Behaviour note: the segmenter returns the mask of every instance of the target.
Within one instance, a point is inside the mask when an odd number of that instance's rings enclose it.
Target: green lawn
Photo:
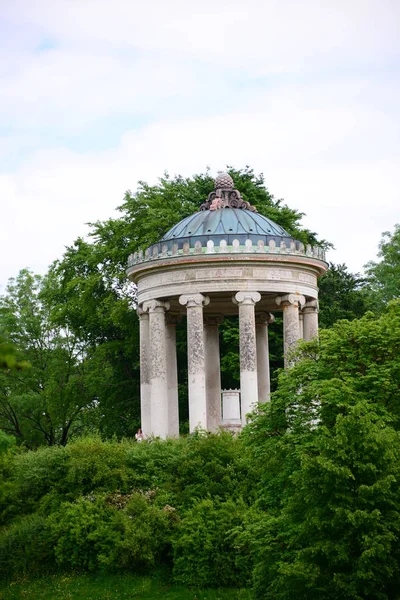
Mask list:
[[[61,575],[32,580],[26,579],[0,586],[0,600],[117,600],[121,599],[156,600],[250,600],[250,593],[245,590],[220,589],[200,590],[189,590],[178,586],[166,584],[155,578],[123,575]]]

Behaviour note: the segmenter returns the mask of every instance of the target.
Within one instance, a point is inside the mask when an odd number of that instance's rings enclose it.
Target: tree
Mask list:
[[[319,279],[319,301],[320,305],[319,318],[319,323],[322,328],[330,327],[337,321],[341,319],[346,319],[350,320],[362,317],[371,307],[371,292],[367,287],[367,280],[358,274],[351,274],[345,264],[335,265],[330,262],[328,271]]]
[[[349,406],[338,416],[332,428],[322,426],[315,432],[312,441],[301,448],[299,469],[292,474],[292,493],[286,497],[280,512],[267,515],[262,522],[255,544],[258,550],[258,559],[255,570],[255,598],[262,599],[288,600],[294,597],[300,600],[376,599],[385,600],[397,598],[400,570],[397,540],[400,532],[399,471],[400,447],[398,434],[367,403],[359,402],[353,406]]]
[[[400,530],[400,504],[398,499],[400,404],[400,301],[390,303],[385,313],[379,319],[369,312],[358,320],[336,322],[332,328],[320,331],[320,339],[300,344],[296,365],[280,374],[278,387],[269,406],[262,406],[244,432],[244,438],[252,450],[260,478],[258,507],[265,512],[250,528],[255,558],[255,589],[257,598],[345,598],[397,598],[394,591],[399,580],[399,560],[396,543]]]
[[[393,233],[389,232],[384,232],[379,247],[378,255],[381,260],[378,262],[371,261],[364,266],[367,272],[372,289],[376,291],[381,300],[381,308],[383,303],[385,304],[391,300],[400,298],[400,225],[396,224]]]
[[[21,442],[25,442],[30,448],[44,443],[50,445],[58,443],[65,444],[72,431],[81,429],[89,412],[96,413],[96,403],[88,388],[85,373],[84,346],[71,332],[53,324],[50,319],[48,308],[43,298],[50,279],[34,275],[24,269],[15,280],[10,280],[5,295],[0,298],[0,325],[14,345],[16,365],[21,358],[29,361],[30,369],[3,369],[0,374],[0,426],[7,433],[14,435]]]

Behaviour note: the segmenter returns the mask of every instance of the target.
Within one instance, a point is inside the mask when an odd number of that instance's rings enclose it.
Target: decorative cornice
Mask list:
[[[256,208],[242,198],[240,192],[234,188],[234,184],[233,180],[229,174],[220,172],[215,181],[215,189],[208,196],[207,201],[200,206],[200,211],[210,210],[211,211],[226,208],[236,208],[257,212]]]

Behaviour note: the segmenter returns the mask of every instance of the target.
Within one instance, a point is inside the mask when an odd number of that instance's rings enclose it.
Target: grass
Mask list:
[[[191,590],[178,586],[163,583],[160,579],[127,575],[111,575],[99,574],[97,575],[61,575],[35,579],[24,579],[9,583],[5,587],[0,586],[0,600],[122,600],[127,599],[142,600],[250,600],[250,592],[243,590],[225,589]]]

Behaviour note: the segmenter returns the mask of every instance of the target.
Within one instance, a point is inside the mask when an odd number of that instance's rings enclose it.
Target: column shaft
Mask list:
[[[303,311],[299,311],[299,331],[300,339],[303,339],[304,337],[304,316]]]
[[[304,319],[304,340],[309,341],[314,338],[318,336],[318,300],[311,300],[306,303],[303,309]]]
[[[138,308],[139,322],[140,348],[140,395],[141,417],[141,428],[145,437],[151,435],[151,405],[150,394],[149,359],[149,315],[140,308]]]
[[[254,305],[261,299],[261,295],[257,292],[238,292],[234,298],[239,307],[239,325],[240,347],[240,373],[241,395],[241,415],[242,425],[245,425],[247,421],[247,414],[254,410],[258,400],[257,356],[256,343],[255,318]]]
[[[188,357],[188,376],[189,398],[189,424],[190,432],[193,432],[198,426],[207,430],[207,406],[206,385],[205,362],[204,334],[203,319],[203,305],[208,303],[209,299],[199,294],[183,295],[178,299],[180,303],[187,306],[187,335]]]
[[[258,403],[264,403],[270,401],[270,375],[269,352],[268,325],[274,321],[273,315],[269,313],[258,313],[256,316],[256,333],[257,355],[257,367],[258,389]]]
[[[168,395],[167,372],[166,338],[165,312],[169,307],[169,302],[162,302],[155,300],[144,303],[144,309],[149,310],[149,352],[150,380],[151,390],[150,394],[151,406],[151,428],[153,436],[158,436],[165,439],[168,435]]]
[[[176,344],[176,327],[175,323],[171,322],[169,315],[167,313],[166,338],[167,372],[168,402],[168,437],[175,437],[179,436],[179,413],[178,390],[177,365]]]
[[[204,323],[205,357],[206,379],[207,413],[207,430],[213,432],[217,431],[220,426],[222,421],[221,406],[221,387],[220,356],[219,333],[218,325],[223,322],[223,317],[210,317],[204,316]]]
[[[284,360],[285,368],[289,367],[292,363],[291,354],[295,348],[300,337],[299,316],[299,305],[303,306],[305,302],[304,296],[297,294],[289,294],[284,296],[276,298],[277,304],[282,306],[283,310],[284,356]]]

